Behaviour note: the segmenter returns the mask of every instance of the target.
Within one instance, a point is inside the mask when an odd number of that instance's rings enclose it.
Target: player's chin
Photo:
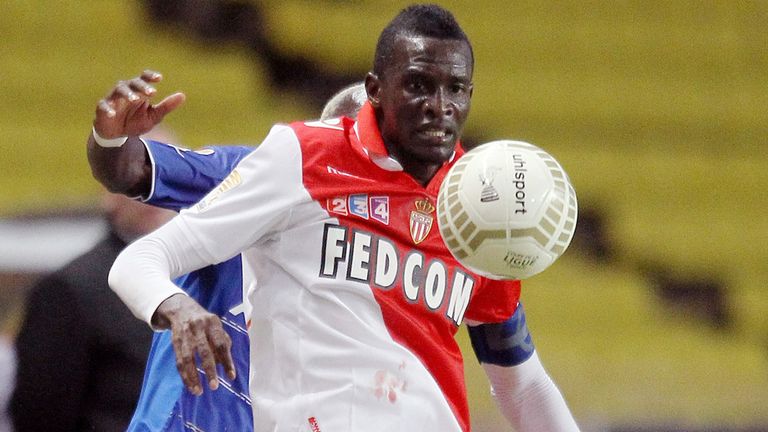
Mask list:
[[[445,162],[449,160],[453,154],[456,146],[456,140],[451,137],[447,139],[431,139],[419,140],[419,144],[414,149],[419,155],[421,160],[435,163],[440,162]]]
[[[442,164],[449,161],[453,155],[455,146],[431,146],[420,149],[419,158],[422,162],[434,164]]]
[[[457,141],[455,139],[447,140],[440,145],[429,148],[434,152],[435,155],[443,161],[448,161],[453,155],[457,145]]]

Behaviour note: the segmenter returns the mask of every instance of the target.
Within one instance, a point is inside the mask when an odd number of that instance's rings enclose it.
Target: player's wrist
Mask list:
[[[109,139],[100,136],[96,131],[95,127],[92,127],[92,134],[96,143],[101,147],[110,148],[114,148],[121,147],[126,142],[128,138],[127,136],[123,136]]]

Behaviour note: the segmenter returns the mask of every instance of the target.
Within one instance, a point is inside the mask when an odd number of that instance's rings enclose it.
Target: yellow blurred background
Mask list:
[[[685,429],[768,425],[768,94],[768,1],[637,1],[605,2],[568,0],[560,2],[440,1],[454,12],[473,42],[476,56],[474,107],[465,133],[480,142],[500,138],[528,140],[551,151],[569,172],[583,208],[598,212],[613,249],[609,258],[596,259],[575,246],[549,270],[525,283],[523,297],[537,350],[585,430],[607,430],[612,425],[673,425]],[[219,143],[258,144],[272,123],[318,116],[318,109],[308,107],[301,94],[271,86],[262,60],[241,44],[207,42],[179,28],[151,22],[142,3],[111,0],[4,0],[0,10],[0,217],[18,217],[27,213],[60,212],[96,206],[100,186],[91,178],[84,149],[96,103],[117,80],[134,76],[147,67],[165,74],[158,93],[185,91],[187,103],[165,120],[187,148]],[[305,0],[261,1],[267,33],[282,51],[303,56],[339,73],[364,73],[370,66],[378,32],[407,2]],[[670,278],[715,280],[723,284],[730,321],[726,327],[713,327],[687,310],[662,301],[643,269],[649,263],[669,271]],[[466,361],[474,424],[479,431],[502,429],[481,370],[468,349]],[[11,333],[20,310],[6,307],[5,328]]]

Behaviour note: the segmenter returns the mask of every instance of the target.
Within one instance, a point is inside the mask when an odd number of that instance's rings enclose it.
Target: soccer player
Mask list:
[[[173,329],[185,384],[201,393],[193,353],[199,353],[210,385],[218,385],[214,359],[230,374],[235,370],[227,353],[228,340],[210,317],[167,280],[169,272],[180,272],[245,251],[245,259],[261,280],[250,293],[253,306],[251,388],[257,429],[308,426],[313,429],[372,430],[369,414],[383,416],[382,428],[407,429],[442,426],[449,430],[465,430],[469,427],[460,356],[452,336],[465,315],[474,322],[508,322],[481,326],[480,337],[510,342],[504,331],[525,328],[517,302],[520,283],[488,281],[464,270],[454,261],[431,228],[434,195],[444,173],[461,151],[456,145],[470,104],[472,59],[470,44],[448,12],[435,7],[417,7],[406,10],[383,32],[374,69],[365,81],[369,99],[358,119],[276,126],[259,150],[248,156],[217,190],[167,228],[137,244],[113,270],[113,283],[138,315]],[[525,388],[534,404],[518,419],[521,430],[573,430],[577,429],[558,392],[526,385],[540,382],[540,363],[525,342],[514,345],[528,354],[517,367],[511,347],[477,344],[478,357],[487,365],[497,395]],[[132,90],[119,90],[124,97],[100,106],[106,116],[123,120],[126,113],[145,112],[142,119],[153,125],[184,99],[176,94],[153,106],[133,90],[151,96],[155,91],[134,82]],[[114,139],[95,138],[105,145],[134,140],[141,121],[99,122],[98,112],[94,132]],[[536,423],[546,409],[560,404],[560,419]],[[502,409],[510,403],[525,408],[526,402],[499,398]],[[125,269],[132,269],[139,282],[126,278]],[[130,110],[131,99],[140,100]]]

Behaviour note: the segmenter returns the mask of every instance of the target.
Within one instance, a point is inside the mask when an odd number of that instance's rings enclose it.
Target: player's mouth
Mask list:
[[[446,133],[445,131],[435,131],[429,130],[431,131],[424,131],[423,133],[428,136],[433,137],[441,138],[445,137]]]
[[[418,130],[418,135],[424,140],[429,142],[435,145],[441,145],[446,143],[451,140],[453,135],[451,131],[447,129],[437,128],[429,128],[425,129]]]

